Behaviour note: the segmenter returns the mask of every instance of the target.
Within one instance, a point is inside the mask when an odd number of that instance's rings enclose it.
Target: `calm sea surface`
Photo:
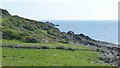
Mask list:
[[[108,20],[103,21],[101,20],[95,20],[85,21],[71,20],[46,20],[60,26],[57,27],[61,30],[60,31],[66,32],[71,31],[72,31],[77,34],[83,33],[84,34],[94,39],[104,41],[115,43],[118,43],[118,22],[116,21],[110,20],[112,21]]]

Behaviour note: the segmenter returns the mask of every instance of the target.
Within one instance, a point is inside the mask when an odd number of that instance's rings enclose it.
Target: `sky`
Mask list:
[[[22,17],[28,18],[36,20],[117,20],[118,18],[118,1],[120,0],[8,0],[10,1],[6,0],[0,0],[0,8],[5,9],[6,9],[13,15],[18,15]]]

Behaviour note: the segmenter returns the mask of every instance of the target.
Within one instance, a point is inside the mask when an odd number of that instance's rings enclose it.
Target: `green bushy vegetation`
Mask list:
[[[7,39],[12,40],[14,39],[23,41],[24,42],[29,42],[27,43],[32,42],[36,43],[41,42],[52,42],[57,41],[56,38],[58,38],[58,40],[62,40],[63,39],[59,37],[60,35],[60,30],[56,28],[53,26],[48,25],[43,22],[39,22],[37,21],[24,18],[17,16],[13,16],[9,15],[11,16],[5,16],[10,14],[3,14],[2,19],[2,24],[1,31],[3,32],[2,36],[3,34],[3,39]],[[6,11],[5,13],[7,13]]]

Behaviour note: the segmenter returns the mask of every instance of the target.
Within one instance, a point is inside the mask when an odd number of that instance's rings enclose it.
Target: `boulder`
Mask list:
[[[72,35],[73,37],[74,33],[73,31],[68,31],[67,33],[68,35]]]

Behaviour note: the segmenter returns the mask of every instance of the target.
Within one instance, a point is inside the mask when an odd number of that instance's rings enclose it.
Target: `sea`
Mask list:
[[[58,25],[60,26],[55,26],[60,29],[61,32],[65,32],[72,31],[76,34],[81,34],[81,33],[87,36],[88,36],[93,39],[107,42],[118,44],[118,21],[116,20],[44,20],[42,21],[46,21],[56,24],[54,25]]]

